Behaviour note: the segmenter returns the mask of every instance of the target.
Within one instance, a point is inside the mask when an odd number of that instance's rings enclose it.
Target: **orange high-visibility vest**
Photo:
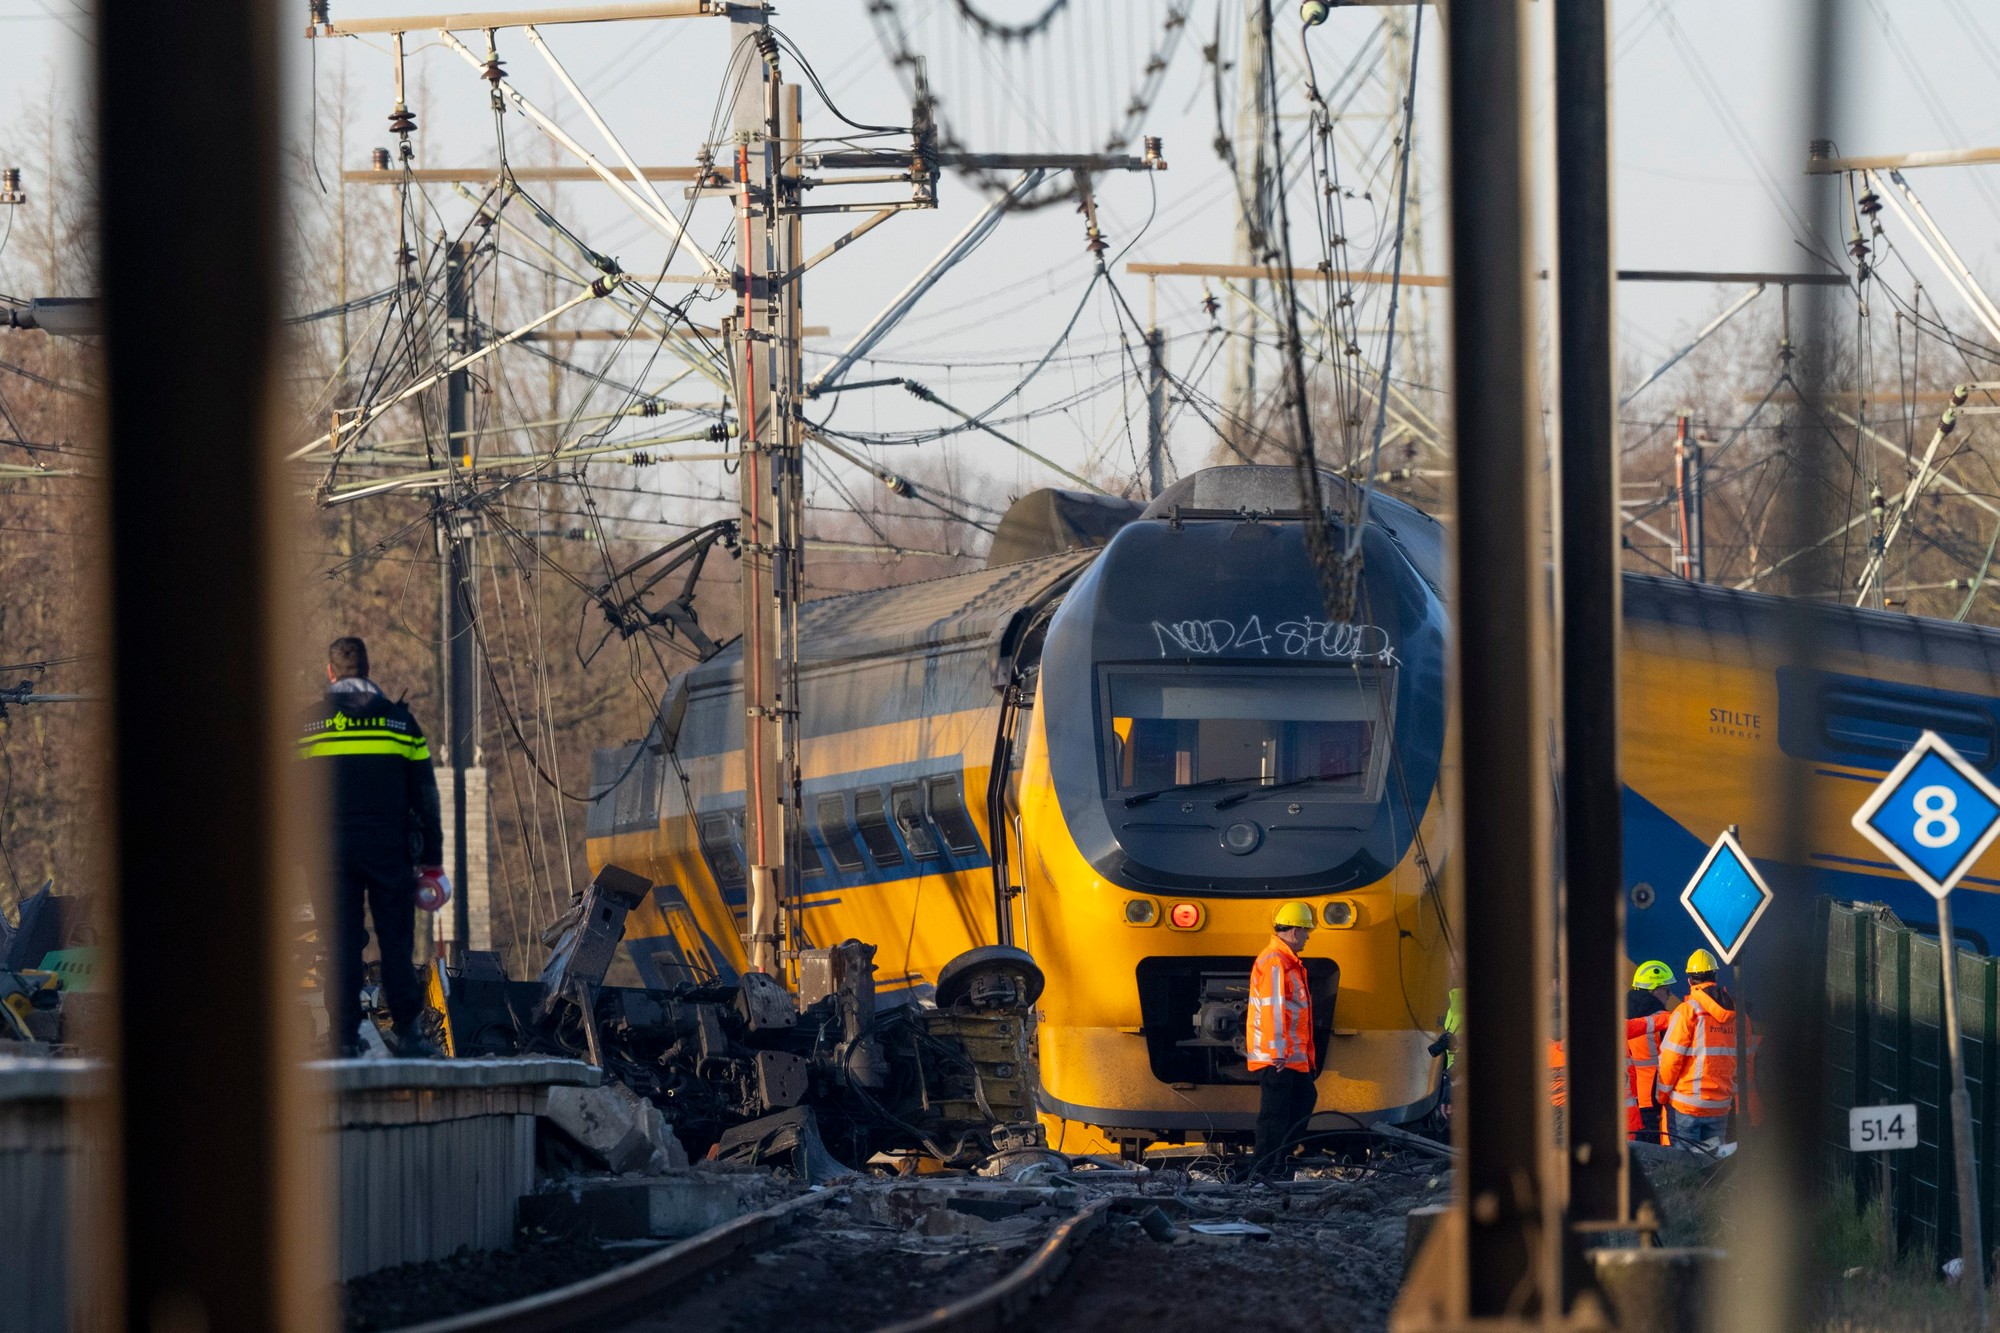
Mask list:
[[[1738,1094],[1736,1031],[1737,1013],[1715,996],[1713,983],[1694,984],[1687,999],[1675,1011],[1662,1046],[1657,1079],[1667,1090],[1669,1103],[1684,1114],[1707,1117],[1726,1115]]]
[[[1274,937],[1255,963],[1251,977],[1246,1040],[1247,1064],[1252,1071],[1273,1066],[1312,1073],[1317,1065],[1312,1026],[1311,1003],[1306,971],[1300,959],[1283,941]]]
[[[1628,1091],[1626,1103],[1627,1134],[1637,1134],[1642,1130],[1641,1111],[1654,1106],[1661,1044],[1673,1018],[1672,1012],[1661,1010],[1651,1014],[1626,1020]]]
[[[1550,1094],[1553,1107],[1565,1107],[1567,1100],[1566,1071],[1566,1052],[1562,1042],[1551,1038],[1548,1043],[1548,1064],[1550,1072]]]

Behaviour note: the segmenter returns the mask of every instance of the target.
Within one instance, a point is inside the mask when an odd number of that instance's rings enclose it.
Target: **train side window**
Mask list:
[[[859,871],[865,867],[865,861],[848,816],[845,796],[837,794],[820,796],[816,808],[818,830],[836,867],[845,872]]]
[[[825,874],[826,867],[809,829],[802,824],[797,830],[796,842],[798,863],[801,875],[814,876]]]
[[[1821,695],[1821,725],[1826,743],[1836,750],[1899,757],[1913,747],[1926,729],[1936,731],[1971,763],[1983,770],[1992,768],[1996,757],[1996,725],[1992,715],[1982,710],[1954,705],[1943,701],[1898,697],[1850,687],[1828,686]]]
[[[977,829],[967,813],[960,777],[953,775],[929,778],[926,784],[929,814],[949,851],[961,855],[978,854],[983,848]]]
[[[731,813],[718,811],[701,815],[697,820],[698,835],[704,858],[719,887],[725,890],[741,889],[746,880],[743,862],[737,846],[735,818]]]
[[[854,793],[855,821],[868,852],[879,867],[892,867],[904,864],[904,857],[890,825],[885,801],[879,789],[862,789]]]
[[[942,850],[925,809],[922,791],[916,783],[897,785],[891,789],[890,806],[896,826],[914,858],[920,860],[932,859],[942,855]]]

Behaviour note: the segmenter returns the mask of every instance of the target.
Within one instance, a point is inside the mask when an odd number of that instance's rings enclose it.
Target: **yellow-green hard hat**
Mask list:
[[[1312,929],[1315,924],[1315,915],[1311,905],[1301,902],[1289,902],[1279,907],[1273,919],[1274,929],[1299,928]]]
[[[1685,970],[1690,973],[1719,971],[1719,965],[1714,956],[1707,949],[1697,949],[1688,958]]]
[[[1651,960],[1639,965],[1633,976],[1630,988],[1634,990],[1651,990],[1672,985],[1675,981],[1674,973],[1663,961]]]

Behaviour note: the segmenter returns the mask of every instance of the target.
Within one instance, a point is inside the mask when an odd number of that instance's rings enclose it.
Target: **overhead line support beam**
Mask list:
[[[1660,283],[1695,283],[1718,284],[1759,283],[1808,286],[1846,286],[1849,280],[1842,275],[1781,272],[1675,270],[1617,270],[1617,281]],[[1280,267],[1245,264],[1173,263],[1136,261],[1126,264],[1129,274],[1151,276],[1209,277],[1221,279],[1276,280],[1283,274]],[[1406,287],[1449,288],[1453,278],[1440,274],[1402,274],[1399,280],[1392,273],[1369,271],[1344,271],[1297,267],[1290,270],[1293,282],[1319,282],[1330,278],[1337,282],[1355,285],[1385,285],[1395,281]]]
[[[1906,169],[1947,166],[2000,164],[2000,145],[1967,149],[1919,151],[1899,154],[1845,157],[1811,157],[1806,167],[1807,175],[1836,174],[1852,171]]]
[[[499,165],[488,167],[350,169],[341,171],[341,179],[346,183],[389,186],[411,183],[418,184],[489,183],[502,179],[503,171]],[[596,172],[584,167],[537,167],[508,165],[504,174],[520,182],[575,183],[597,183],[602,179]],[[694,166],[648,166],[638,168],[638,173],[647,180],[691,183],[704,179],[701,169]]]
[[[728,16],[736,9],[759,9],[763,6],[727,4],[720,0],[666,0],[662,3],[587,5],[553,9],[481,11],[362,18],[332,22],[307,30],[307,37],[334,37],[367,34],[396,34],[434,30],[455,31],[489,30],[524,26]]]

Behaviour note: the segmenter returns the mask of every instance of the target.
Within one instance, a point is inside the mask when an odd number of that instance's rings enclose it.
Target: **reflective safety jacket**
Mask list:
[[[1313,1073],[1317,1065],[1312,1025],[1311,1001],[1306,970],[1298,956],[1281,940],[1274,937],[1254,964],[1250,985],[1246,1041],[1247,1064],[1251,1070],[1277,1067]]]
[[[1684,1114],[1705,1117],[1726,1115],[1739,1093],[1737,1058],[1737,1013],[1731,997],[1710,981],[1692,985],[1689,996],[1675,1011],[1662,1043],[1657,1079],[1665,1101]],[[1746,1030],[1746,1049],[1753,1051],[1752,1069],[1744,1072],[1754,1078],[1754,1035]]]
[[[1656,1009],[1653,1013],[1626,1019],[1625,1031],[1628,1054],[1627,1075],[1626,1123],[1628,1134],[1638,1134],[1642,1129],[1641,1112],[1655,1105],[1661,1047],[1673,1018],[1671,1011]]]
[[[319,706],[307,712],[297,744],[299,757],[330,766],[333,848],[336,858],[384,860],[415,866],[439,865],[443,859],[440,800],[426,738],[409,710],[401,701],[392,701],[368,681],[344,681],[327,690]]]
[[[1551,1038],[1548,1043],[1548,1059],[1551,1102],[1554,1107],[1566,1107],[1567,1099],[1566,1051],[1562,1042]]]

